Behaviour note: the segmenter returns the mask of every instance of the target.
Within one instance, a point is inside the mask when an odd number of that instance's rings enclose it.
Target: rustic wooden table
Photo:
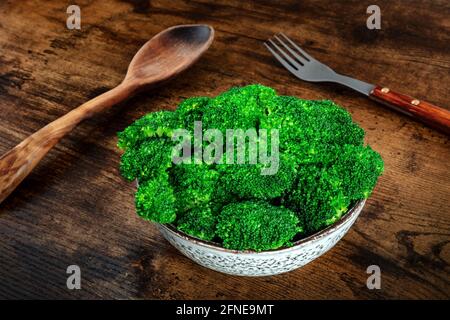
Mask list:
[[[381,11],[381,30],[368,30],[366,8],[372,1],[263,1],[259,3],[236,1],[181,1],[177,0],[77,1],[81,9],[81,30],[67,30],[67,1],[23,1],[1,0],[0,8],[0,153],[5,152],[33,132],[82,103],[119,83],[133,54],[144,42],[163,29],[176,24],[209,23],[216,29],[216,38],[211,48],[194,67],[162,88],[143,93],[99,117],[85,122],[53,149],[41,164],[0,207],[0,298],[90,298],[211,299],[396,298],[450,298],[450,147],[448,138],[377,104],[356,93],[335,85],[305,83],[297,80],[277,64],[261,43],[275,32],[283,31],[303,45],[313,55],[341,72],[370,82],[383,84],[445,107],[449,101],[450,33],[448,1],[378,0]],[[334,249],[305,267],[284,275],[262,278],[244,278],[224,275],[198,266],[180,254],[161,237],[153,226],[135,216],[132,185],[122,180],[118,173],[119,153],[116,147],[116,133],[145,113],[162,109],[172,109],[184,98],[196,95],[213,96],[230,87],[258,82],[273,87],[280,93],[311,99],[332,99],[346,108],[367,132],[367,141],[384,157],[386,170],[356,224]],[[66,268],[74,264],[81,266],[82,290],[68,290]],[[381,270],[381,290],[369,290],[366,286],[368,265],[378,265]]]

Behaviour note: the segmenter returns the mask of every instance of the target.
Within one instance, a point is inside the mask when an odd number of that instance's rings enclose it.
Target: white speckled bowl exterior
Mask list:
[[[201,240],[192,237],[184,233],[169,225],[156,224],[163,236],[175,247],[186,256],[192,260],[205,267],[221,272],[234,275],[247,276],[266,276],[284,273],[298,268],[312,261],[326,252],[330,249],[346,234],[357,218],[365,203],[365,200],[361,200],[342,217],[339,221],[319,232],[296,242],[290,247],[267,251],[259,252],[230,250],[222,247],[215,243]]]

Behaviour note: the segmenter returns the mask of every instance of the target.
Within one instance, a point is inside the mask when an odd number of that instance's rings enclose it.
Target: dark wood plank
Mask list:
[[[226,1],[78,1],[82,11],[82,29],[72,31],[65,28],[66,4],[59,1],[1,1],[0,9],[0,153],[5,152],[39,128],[89,99],[121,82],[129,60],[137,49],[154,34],[171,25],[187,23],[209,23],[216,29],[216,40],[205,56],[190,70],[160,89],[146,92],[94,119],[88,120],[55,147],[38,167],[0,207],[0,298],[144,298],[163,299],[186,298],[253,298],[264,299],[325,298],[450,298],[450,163],[449,138],[344,88],[333,85],[300,82],[278,65],[262,45],[262,41],[280,30],[298,41],[314,56],[343,73],[374,83],[378,83],[446,108],[449,100],[450,36],[448,21],[449,1],[377,0],[382,12],[382,30],[368,30],[365,26],[367,1],[260,1],[256,2]],[[299,270],[281,276],[253,279],[228,276],[202,268],[184,257],[163,240],[154,227],[136,217],[133,206],[133,186],[123,181],[118,172],[119,152],[116,147],[116,132],[147,112],[162,109],[173,109],[183,98],[196,95],[214,95],[232,86],[259,82],[274,87],[281,93],[312,99],[332,99],[346,108],[367,132],[367,140],[385,159],[386,171],[356,224],[335,248],[319,259]],[[66,267],[77,263],[82,269],[82,290],[69,291],[66,287]],[[382,272],[382,290],[367,290],[365,268],[378,263]]]

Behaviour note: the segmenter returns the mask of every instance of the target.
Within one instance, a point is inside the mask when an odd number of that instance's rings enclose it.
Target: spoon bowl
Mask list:
[[[186,69],[193,63],[198,60],[203,53],[208,49],[214,38],[214,29],[207,25],[181,25],[169,28],[158,34],[142,46],[130,63],[124,82],[133,84],[135,86],[142,88],[141,86],[156,85],[173,77]]]

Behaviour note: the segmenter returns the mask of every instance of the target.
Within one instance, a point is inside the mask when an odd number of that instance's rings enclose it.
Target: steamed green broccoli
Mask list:
[[[368,198],[379,176],[383,170],[383,163],[380,155],[369,147],[346,145],[340,149],[341,153],[335,162],[330,164],[312,164],[302,165],[298,168],[297,184],[286,198],[286,205],[297,212],[302,219],[307,232],[312,233],[334,223],[347,211],[351,203],[357,200]]]
[[[139,145],[137,145],[133,148],[128,148],[123,155],[120,164],[120,170],[123,177],[130,181],[137,179],[141,181],[163,172],[172,166],[172,157],[171,157],[173,146],[168,140],[160,138],[162,139],[149,139],[145,140]]]
[[[302,230],[297,217],[294,212],[282,207],[273,206],[264,202],[259,202],[248,201],[244,202],[234,203],[226,205],[218,217],[217,232],[218,237],[223,240],[223,246],[231,249],[260,251],[278,248],[282,246],[289,245],[294,236]]]
[[[219,173],[209,165],[205,164],[180,164],[173,167],[172,174],[172,182],[175,191],[177,207],[180,212],[183,212],[200,206],[207,205],[213,200],[213,194],[216,189],[216,185],[219,179]]]
[[[140,182],[135,197],[136,210],[138,215],[145,219],[161,223],[171,223],[175,221],[176,215],[175,198],[172,187],[169,183],[169,178],[167,174],[163,173],[150,180],[144,182]]]
[[[231,89],[210,100],[209,104],[205,109],[202,120],[204,128],[213,128],[221,130],[225,134],[226,130],[237,128],[245,130],[251,128],[257,128],[261,120],[264,116],[266,102],[271,100],[277,96],[273,89],[259,85],[251,85],[244,87]]]
[[[297,213],[304,226],[305,232],[309,234],[317,231],[333,223],[341,217],[347,210],[350,204],[350,199],[345,196],[340,179],[327,173],[327,168],[317,164],[307,164],[299,166],[297,183],[292,190],[286,197],[284,204],[289,208]]]
[[[210,100],[210,98],[206,97],[192,97],[194,98],[189,98],[181,102],[176,111],[183,126],[183,128],[189,129],[191,132],[193,129],[195,121],[202,121],[203,116]]]
[[[356,145],[363,145],[364,131],[357,124],[353,122],[349,113],[331,101],[326,100],[322,101],[304,100],[293,97],[279,96],[276,100],[267,110],[268,116],[264,118],[261,123],[261,128],[278,128],[280,133],[280,149],[286,153],[292,154],[297,157],[299,163],[323,163],[335,161],[339,154],[339,148],[347,144]]]
[[[171,223],[184,232],[201,239],[220,242],[224,247],[240,250],[267,250],[289,245],[295,239],[316,232],[337,221],[357,201],[369,197],[383,169],[383,162],[380,155],[364,144],[364,130],[354,122],[347,111],[330,101],[314,101],[285,96],[278,96],[273,89],[260,85],[251,85],[244,87],[231,89],[215,97],[195,97],[184,100],[175,111],[162,111],[151,113],[143,117],[118,134],[118,146],[124,151],[120,165],[121,174],[128,180],[136,179],[139,183],[135,198],[137,214],[146,219],[162,223]],[[228,154],[225,142],[219,149],[218,162],[195,162],[178,164],[173,161],[174,147],[178,142],[173,139],[175,130],[180,129],[189,134],[188,141],[194,143],[194,122],[201,122],[203,135],[210,129],[218,129],[225,140],[230,129],[242,131],[254,130],[253,137],[249,135],[244,139],[232,140],[240,147],[244,147],[243,164],[235,164],[240,157],[237,153]],[[253,158],[250,149],[253,138],[258,151],[264,146],[277,156],[276,169],[272,174],[261,174],[263,169],[268,169],[273,163],[263,163],[259,153],[256,163],[249,160]],[[190,152],[208,147],[210,140],[202,139],[199,144],[191,144]],[[265,139],[264,130],[273,132],[278,129],[279,140]],[[228,156],[236,162],[231,164],[227,162]]]
[[[201,239],[206,240],[211,240],[216,236],[216,231],[217,217],[211,211],[210,207],[196,207],[184,213],[181,213],[179,218],[177,220],[176,225],[178,229],[186,233]]]
[[[267,165],[259,164],[244,164],[240,165],[230,164],[226,164],[220,165],[218,170],[221,174],[221,178],[220,182],[227,191],[241,199],[254,199],[269,200],[277,197],[281,197],[285,192],[291,188],[296,176],[296,165],[295,160],[281,154],[276,174],[264,175],[261,174],[261,169]]]
[[[134,122],[133,124],[129,126],[123,131],[118,133],[118,147],[125,151],[129,148],[132,148],[148,138],[165,136],[170,138],[174,130],[178,128],[183,128],[177,113],[169,111],[159,111],[148,114]]]
[[[345,194],[352,200],[364,199],[369,197],[376,183],[378,178],[382,173],[384,169],[384,164],[380,155],[369,146],[364,147],[349,145],[344,145],[340,151],[341,153],[336,162],[331,166],[330,174],[334,174],[339,175],[342,181],[342,186]]]

